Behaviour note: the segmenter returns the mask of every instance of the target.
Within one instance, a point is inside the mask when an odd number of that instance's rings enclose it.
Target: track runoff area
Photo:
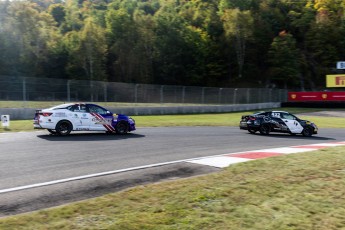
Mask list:
[[[162,166],[172,164],[184,162],[214,167],[221,168],[227,167],[233,164],[255,160],[260,159],[288,154],[292,154],[304,152],[314,151],[330,147],[345,146],[345,140],[340,142],[321,143],[315,144],[295,146],[276,148],[265,149],[231,153],[200,158],[186,159],[178,161],[165,162],[157,164],[146,165],[142,166],[118,170],[86,175],[77,177],[73,177],[64,179],[29,185],[5,189],[0,190],[0,194],[11,192],[40,187],[52,185],[74,181],[86,179],[114,174],[124,172]]]

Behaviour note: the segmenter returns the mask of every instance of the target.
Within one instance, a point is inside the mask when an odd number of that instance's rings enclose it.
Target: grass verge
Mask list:
[[[175,181],[164,182],[151,185],[137,187],[124,191],[85,201],[45,210],[0,219],[0,229],[107,229],[192,229],[230,229],[312,229],[327,230],[344,228],[345,224],[345,147],[336,147],[316,151],[268,158],[233,165],[218,173]]]

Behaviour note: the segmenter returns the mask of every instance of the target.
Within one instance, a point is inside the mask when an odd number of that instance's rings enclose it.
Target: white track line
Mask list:
[[[74,177],[63,179],[46,182],[28,185],[16,187],[5,189],[0,190],[0,194],[10,192],[19,191],[21,190],[34,188],[57,184],[74,181],[85,179],[109,175],[119,173],[149,168],[154,167],[162,166],[170,164],[177,163],[185,162],[185,160],[180,160],[182,161],[174,161],[156,164],[152,164],[148,165],[129,168],[111,171],[104,172],[93,174],[86,175],[82,176]]]

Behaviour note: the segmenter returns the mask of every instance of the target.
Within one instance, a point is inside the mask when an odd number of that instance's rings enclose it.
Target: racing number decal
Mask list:
[[[282,117],[280,115],[280,113],[274,113],[274,111],[271,115],[273,117],[278,118]]]

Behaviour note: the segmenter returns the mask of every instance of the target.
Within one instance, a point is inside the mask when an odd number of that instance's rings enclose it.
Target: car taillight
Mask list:
[[[45,117],[48,117],[52,115],[54,113],[41,113],[39,114]]]
[[[257,119],[254,117],[251,117],[248,119],[253,121]]]

